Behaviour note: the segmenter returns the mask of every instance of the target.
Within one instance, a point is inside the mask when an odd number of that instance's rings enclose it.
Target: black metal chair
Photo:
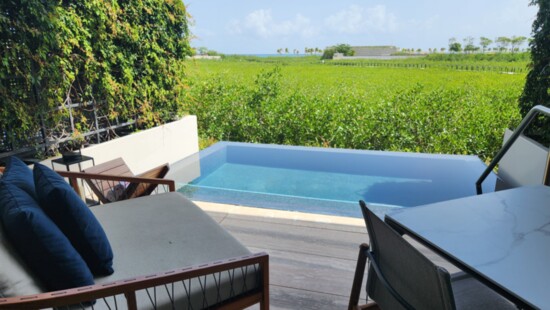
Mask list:
[[[367,297],[371,299],[382,309],[518,309],[513,304],[477,280],[463,273],[450,275],[446,269],[436,265],[427,258],[371,211],[364,202],[360,201],[370,240],[370,246],[366,244],[361,245],[350,300],[349,309],[360,309],[366,306],[358,306],[358,302],[367,259],[370,263],[366,285]],[[366,307],[373,307],[372,303]]]

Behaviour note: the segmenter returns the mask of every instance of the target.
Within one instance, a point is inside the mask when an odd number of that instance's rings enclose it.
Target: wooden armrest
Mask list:
[[[3,173],[5,169],[5,167],[0,167],[0,173]]]
[[[128,309],[135,309],[136,291],[212,274],[257,264],[261,269],[261,277],[260,288],[244,298],[236,303],[241,309],[259,302],[264,302],[268,301],[269,271],[269,257],[267,253],[262,252],[245,256],[232,258],[204,264],[197,266],[193,266],[152,275],[144,275],[125,280],[121,280],[105,284],[101,284],[33,295],[4,298],[0,298],[0,309],[33,309],[59,307],[77,304],[123,294],[127,298]]]
[[[89,184],[94,181],[106,181],[123,182],[127,182],[131,184],[147,184],[166,185],[171,193],[172,192],[176,191],[175,182],[174,180],[156,178],[152,178],[129,176],[110,175],[102,174],[84,173],[86,172],[58,171],[56,170],[57,173],[64,177],[68,178],[71,185],[76,192],[80,195],[80,190],[77,179],[81,179],[85,181]],[[97,193],[96,191],[96,195],[102,195],[102,193]],[[106,203],[106,200],[101,202]]]

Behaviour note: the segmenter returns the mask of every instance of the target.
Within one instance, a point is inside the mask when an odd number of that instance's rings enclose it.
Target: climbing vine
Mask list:
[[[15,141],[32,137],[43,124],[48,129],[45,135],[51,140],[64,133],[78,131],[85,134],[93,126],[85,109],[70,110],[71,126],[61,123],[68,118],[69,107],[79,104],[90,106],[103,117],[104,122],[134,120],[142,127],[150,127],[166,121],[183,113],[183,104],[186,94],[185,69],[185,55],[190,55],[188,17],[185,6],[180,0],[97,0],[79,1],[57,0],[7,0],[0,3],[0,35],[2,39],[0,79],[0,128],[4,133],[4,140]]]

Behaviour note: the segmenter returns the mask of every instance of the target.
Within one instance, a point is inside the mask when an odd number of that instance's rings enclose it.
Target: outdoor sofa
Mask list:
[[[93,177],[113,181],[155,183],[166,185],[168,192],[150,196],[115,202],[90,208],[106,233],[114,254],[113,264],[114,274],[93,278],[96,284],[50,292],[45,292],[6,239],[4,231],[0,229],[0,256],[2,263],[0,270],[0,303],[0,309],[31,309],[35,308],[82,309],[182,309],[225,308],[229,309],[244,308],[259,303],[261,309],[269,309],[269,263],[267,253],[252,253],[201,209],[176,191],[173,180],[103,175]],[[85,173],[71,172],[56,172],[68,179],[77,190],[81,180],[89,177]]]

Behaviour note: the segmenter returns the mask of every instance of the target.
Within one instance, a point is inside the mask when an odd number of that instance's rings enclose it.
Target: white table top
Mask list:
[[[535,308],[550,309],[550,187],[540,185],[525,187],[437,203],[418,207],[401,209],[386,216],[386,221],[395,228],[414,237],[422,242],[439,251],[448,258],[462,265],[500,288],[511,297]]]

